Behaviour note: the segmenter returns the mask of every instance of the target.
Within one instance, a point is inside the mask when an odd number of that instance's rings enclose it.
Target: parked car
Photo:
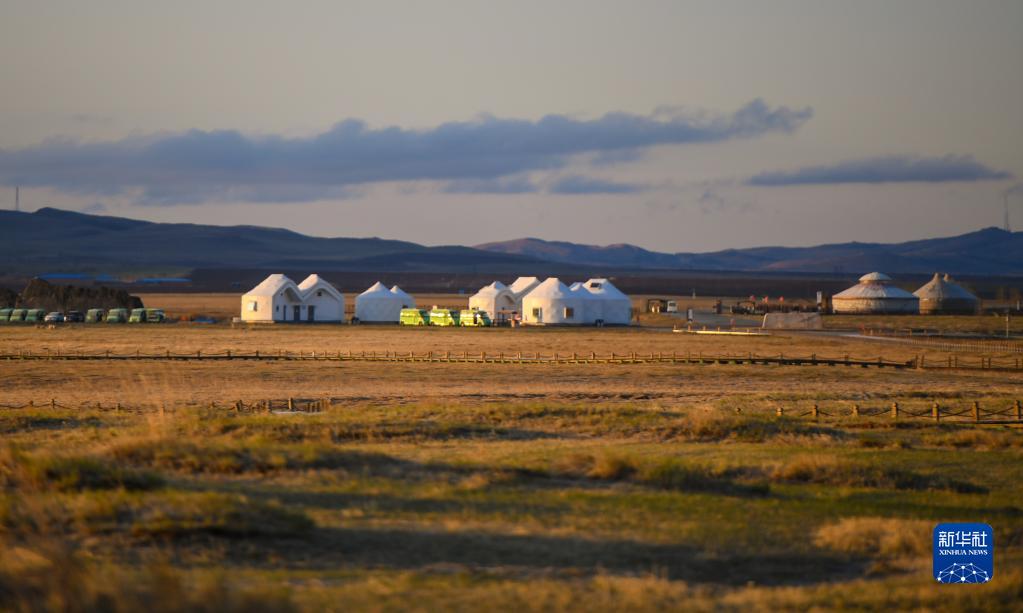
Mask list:
[[[126,323],[129,319],[129,313],[127,309],[123,308],[115,308],[109,310],[105,319],[105,323]]]
[[[60,323],[64,322],[66,318],[63,313],[59,312],[50,312],[44,316],[44,322],[49,323]]]
[[[104,321],[106,312],[104,309],[92,308],[94,309],[90,309],[86,312],[85,319],[85,323],[99,323]]]
[[[65,321],[73,323],[79,323],[84,322],[84,315],[81,311],[73,310],[67,313],[65,317]]]
[[[8,322],[10,318],[11,312],[15,309],[9,308],[0,309],[0,322]]]
[[[27,309],[25,316],[25,321],[33,323],[42,323],[46,316],[45,310],[41,309]]]

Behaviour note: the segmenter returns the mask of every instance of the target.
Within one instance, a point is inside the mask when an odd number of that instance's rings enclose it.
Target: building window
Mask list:
[[[249,310],[253,312],[259,311],[258,310],[258,301],[250,301],[249,304]]]
[[[570,307],[566,307],[564,310],[565,315],[564,315],[566,319],[572,319],[574,316],[574,309]]]
[[[317,296],[320,297],[324,296],[322,290],[321,290],[317,292]]]
[[[280,308],[280,305],[275,305],[275,312],[279,312]]]
[[[534,319],[540,319],[541,315],[541,308],[533,308],[532,311],[532,315]]]

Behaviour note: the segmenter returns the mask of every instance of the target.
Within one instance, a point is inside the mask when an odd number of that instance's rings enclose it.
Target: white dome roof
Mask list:
[[[866,283],[891,282],[892,278],[887,275],[883,273],[877,272],[873,272],[864,275],[859,278],[859,283]]]

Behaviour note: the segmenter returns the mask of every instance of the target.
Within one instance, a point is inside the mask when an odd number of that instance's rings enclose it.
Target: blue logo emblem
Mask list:
[[[940,523],[933,530],[933,574],[938,583],[986,583],[993,578],[994,540],[993,530],[990,525],[981,523]]]

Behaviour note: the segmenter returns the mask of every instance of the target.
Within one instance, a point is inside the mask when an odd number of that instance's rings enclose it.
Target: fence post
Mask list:
[[[860,408],[858,404],[854,404],[852,408],[852,417],[857,418],[860,416]]]
[[[974,401],[972,408],[972,415],[975,422],[979,422],[980,418],[980,408],[979,401]]]
[[[780,406],[779,405],[776,409],[776,416],[781,418],[784,414],[784,408]]]
[[[811,413],[812,417],[815,421],[819,421],[819,408],[817,404],[816,403],[812,406]]]
[[[51,404],[51,409],[55,410],[56,408],[56,402],[54,398],[51,398],[51,401],[50,406]]]
[[[288,403],[287,407],[289,412],[293,411],[294,409],[294,399],[291,397],[288,398]]]
[[[1023,404],[1018,398],[1015,402],[1016,416],[1017,421],[1023,421]]]
[[[932,415],[933,419],[936,423],[940,421],[940,407],[939,403],[935,401],[932,406]]]
[[[897,420],[899,416],[899,406],[897,402],[893,402],[891,406],[891,418]]]

